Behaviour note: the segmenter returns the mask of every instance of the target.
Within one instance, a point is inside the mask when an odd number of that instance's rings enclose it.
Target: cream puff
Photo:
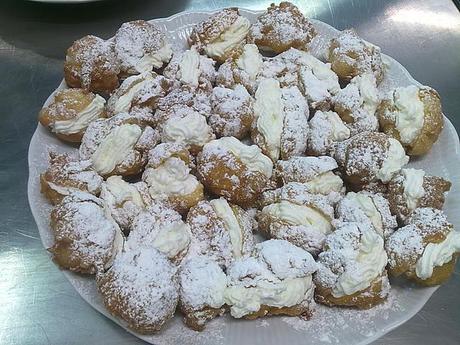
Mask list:
[[[148,127],[143,119],[123,113],[121,113],[113,117],[94,121],[87,129],[83,137],[79,152],[81,159],[90,160],[94,169],[102,176],[119,175],[124,176],[131,175],[135,175],[141,172],[146,162],[148,149],[158,144],[158,134],[150,127]]]
[[[250,23],[247,18],[240,16],[237,8],[227,8],[217,12],[205,20],[194,26],[189,38],[189,42],[190,46],[196,46],[199,52],[205,53],[208,56],[221,63],[223,63],[233,52],[236,49],[243,45],[250,27]]]
[[[233,261],[242,257],[251,255],[254,247],[254,239],[252,231],[254,224],[254,220],[250,212],[246,211],[240,207],[230,203],[223,198],[206,201],[202,201],[192,208],[190,210],[187,216],[187,223],[190,227],[193,238],[190,251],[199,255],[206,255],[214,259],[223,267],[228,267]]]
[[[53,99],[49,105],[43,107],[39,114],[39,122],[46,127],[58,137],[63,140],[71,142],[80,142],[85,131],[89,124],[96,119],[105,117],[105,99],[98,95],[83,89],[66,89],[56,92]]]
[[[331,39],[329,50],[328,60],[331,64],[332,69],[343,81],[349,81],[354,77],[366,73],[370,73],[374,75],[378,84],[384,79],[384,65],[381,56],[380,48],[360,38],[353,29],[343,30],[336,38]]]
[[[286,240],[307,251],[313,255],[317,255],[322,249],[325,238],[332,230],[332,225],[331,223],[334,218],[334,210],[326,196],[318,194],[310,194],[308,187],[300,183],[290,183],[275,191],[270,191],[264,194],[261,199],[261,204],[262,208],[258,215],[258,219],[259,231],[267,237],[272,238]]]
[[[227,137],[232,136],[238,139],[242,139],[249,134],[253,120],[254,114],[254,100],[243,86],[238,84],[233,90],[228,88],[218,87],[214,88],[211,97],[211,105],[212,113],[208,120],[209,124],[213,130],[217,137]]]
[[[441,177],[426,175],[425,171],[418,169],[407,168],[401,170],[388,184],[387,196],[392,211],[402,223],[417,207],[429,207],[442,210],[445,200],[445,195],[450,189],[451,183]]]
[[[101,190],[101,185],[103,181],[102,177],[93,170],[91,165],[91,161],[87,160],[81,160],[76,156],[68,154],[60,154],[53,152],[49,152],[49,165],[46,171],[40,175],[41,193],[54,205],[60,203],[64,197],[70,194],[74,191],[79,191],[86,192],[98,196]]]
[[[259,147],[255,145],[249,146],[244,144],[234,137],[224,137],[217,140],[214,140],[204,145],[202,152],[197,155],[197,175],[199,179],[210,192],[216,195],[224,197],[231,202],[244,207],[249,207],[256,201],[261,192],[273,186],[270,180],[272,175],[273,165],[271,159],[262,153]]]
[[[256,251],[253,257],[247,257],[235,261],[227,270],[228,286],[225,292],[225,300],[230,309],[231,315],[236,318],[254,319],[260,317],[275,315],[299,316],[305,319],[310,318],[314,310],[313,296],[315,287],[312,281],[312,274],[316,271],[317,266],[312,256],[307,252],[283,240],[269,240],[256,245]]]
[[[263,153],[268,156],[275,162],[279,159],[286,160],[293,156],[297,156],[302,154],[306,151],[307,139],[309,128],[308,122],[309,112],[308,105],[305,99],[300,92],[297,87],[281,88],[279,82],[274,79],[264,79],[260,83],[255,94],[254,111],[254,121],[251,136],[254,142],[261,148]]]
[[[406,221],[406,225],[395,232],[387,241],[386,246],[389,258],[389,272],[394,276],[404,275],[409,279],[423,286],[432,286],[441,284],[447,281],[454,271],[457,258],[460,252],[460,233],[455,231],[452,224],[448,222],[444,214],[441,210],[430,208],[417,208]]]
[[[190,208],[197,204],[199,201],[204,199],[204,190],[203,186],[191,172],[194,167],[193,162],[193,158],[185,146],[178,143],[163,143],[158,145],[149,152],[147,165],[142,177],[143,181],[147,184],[151,197],[155,200],[160,200],[168,202],[173,208],[182,214],[186,214]]]
[[[97,288],[101,295],[104,305],[111,314],[122,319],[127,327],[133,331],[142,334],[151,334],[159,331],[166,322],[174,316],[179,296],[178,289],[177,268],[167,258],[164,254],[152,247],[142,245],[126,250],[119,254],[108,271],[99,273],[96,277]]]
[[[258,17],[257,22],[252,25],[249,32],[248,40],[255,43],[260,49],[280,53],[290,48],[295,48],[308,51],[311,40],[315,37],[316,32],[312,24],[295,5],[289,2],[281,2],[279,5],[271,4],[267,11]]]
[[[65,80],[68,86],[74,88],[82,88],[99,94],[108,95],[119,86],[118,76],[120,72],[120,66],[115,54],[112,40],[107,41],[92,35],[88,35],[74,42],[71,47],[67,50],[64,66],[64,74]]]
[[[382,194],[365,191],[357,192],[348,192],[345,197],[339,201],[336,207],[336,214],[337,218],[334,222],[334,226],[337,227],[344,223],[353,222],[369,225],[381,236],[386,238],[394,232],[397,226],[396,217],[392,215],[388,201]]]
[[[146,72],[150,72],[154,69],[159,69],[171,59],[172,53],[171,45],[169,44],[165,34],[156,24],[141,20],[137,20],[123,23],[116,33],[114,39],[114,48],[117,58],[120,62],[122,76],[127,76]]]
[[[320,303],[330,306],[350,307],[360,309],[369,309],[385,301],[389,293],[390,287],[387,275],[386,267],[388,259],[385,251],[383,238],[370,227],[365,224],[357,223],[345,223],[326,238],[325,249],[318,257],[318,268],[314,281],[316,285],[315,300]]]
[[[434,89],[425,86],[421,87],[410,85],[410,86],[397,88],[390,94],[388,99],[383,100],[378,109],[377,113],[382,131],[400,141],[405,148],[408,154],[412,156],[422,155],[428,152],[437,140],[443,128],[444,122],[439,94]]]
[[[409,159],[400,143],[395,139],[390,137],[383,133],[373,132],[363,132],[347,140],[334,144],[332,154],[336,160],[343,175],[344,180],[349,183],[355,188],[359,188],[369,183],[380,181],[386,183],[406,164],[408,163]]]
[[[325,111],[317,110],[309,122],[310,128],[310,133],[307,144],[307,153],[311,155],[319,156],[327,154],[332,145],[350,138],[350,130],[336,112],[330,111]]]
[[[225,292],[227,285],[227,277],[217,262],[206,256],[195,256],[186,260],[181,265],[179,274],[180,296],[179,303],[180,309],[184,317],[184,322],[187,326],[196,331],[202,331],[208,321],[225,313]]]
[[[114,258],[121,250],[123,246],[123,235],[118,225],[112,218],[103,201],[91,194],[85,192],[75,191],[67,196],[52,210],[50,218],[50,227],[55,239],[52,247],[48,249],[53,254],[53,260],[61,267],[76,272],[86,274],[94,274],[110,267]]]

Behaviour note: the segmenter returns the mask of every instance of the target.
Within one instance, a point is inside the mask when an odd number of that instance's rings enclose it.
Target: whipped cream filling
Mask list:
[[[421,257],[417,261],[415,269],[417,277],[424,280],[429,278],[432,276],[434,267],[441,266],[451,261],[455,253],[460,252],[460,232],[452,231],[447,235],[445,240],[439,243],[429,243],[425,248]]]
[[[333,173],[334,172],[329,171],[321,174],[310,181],[304,183],[309,193],[318,194],[328,195],[332,192],[336,192],[341,193],[343,186],[343,182],[341,178]]]
[[[410,210],[414,210],[417,206],[419,199],[423,197],[425,193],[423,186],[423,183],[425,174],[424,170],[407,168],[408,169],[402,169],[401,171],[404,177],[403,185],[404,191],[404,195],[406,202],[407,206]]]
[[[263,64],[262,56],[259,52],[258,47],[254,44],[246,44],[243,48],[243,52],[236,61],[238,67],[246,72],[251,80],[255,80],[262,68]]]
[[[176,142],[180,142],[186,145],[194,145],[201,146],[213,139],[213,133],[211,127],[207,123],[205,117],[199,113],[191,110],[184,118],[174,117],[170,118],[165,124],[163,128],[164,141]]]
[[[332,128],[332,140],[336,142],[344,141],[350,137],[350,131],[349,129],[342,120],[337,113],[330,111],[326,112],[325,113]]]
[[[142,73],[146,71],[152,71],[153,68],[161,68],[165,62],[167,62],[171,59],[172,53],[171,44],[165,44],[157,51],[153,53],[149,54],[145,54],[136,64],[134,68],[137,72]]]
[[[86,129],[91,122],[99,118],[104,109],[105,102],[106,102],[104,98],[96,94],[95,97],[88,106],[78,113],[76,117],[71,119],[55,121],[53,124],[53,131],[57,133],[64,134],[68,135],[78,133]]]
[[[232,248],[232,253],[235,258],[239,258],[242,256],[243,240],[243,236],[241,228],[235,215],[231,207],[225,199],[221,198],[219,199],[215,199],[210,201],[210,203],[217,215],[224,223],[225,229],[228,231]]]
[[[419,88],[414,85],[409,85],[411,86],[397,88],[394,92],[394,104],[397,109],[394,115],[395,117],[395,126],[399,133],[401,142],[405,144],[410,144],[418,135],[422,129],[424,124],[424,105],[419,96]]]
[[[114,113],[117,114],[123,112],[129,112],[133,100],[138,93],[140,89],[144,86],[146,82],[153,79],[150,73],[144,73],[144,74],[132,76],[127,78],[123,83],[121,87],[125,85],[131,85],[125,93],[119,96],[115,103],[114,108]]]
[[[213,141],[208,145],[212,146],[216,146],[219,148],[223,148],[228,151],[229,151],[235,156],[246,166],[248,170],[253,171],[259,172],[263,174],[269,178],[272,176],[273,164],[270,158],[266,156],[262,153],[260,149],[257,145],[253,145],[249,146],[244,144],[236,138],[232,137],[225,137]]]
[[[306,277],[287,279],[273,282],[265,280],[257,281],[256,287],[230,286],[225,290],[225,303],[231,306],[230,311],[232,316],[236,318],[240,318],[244,316],[258,311],[262,305],[281,308],[282,307],[291,307],[302,302],[303,300],[311,298],[313,294],[314,288],[311,275]]]
[[[383,226],[382,217],[371,197],[367,195],[359,193],[349,192],[346,197],[352,200],[354,200],[359,207],[370,220],[375,229],[379,234],[383,236]]]
[[[281,90],[279,82],[276,80],[271,78],[262,80],[259,85],[255,94],[254,115],[256,118],[256,124],[258,132],[263,136],[267,153],[275,161],[279,159],[281,144],[281,139],[284,122],[284,114],[281,95]]]
[[[375,78],[372,74],[368,73],[355,77],[352,82],[356,85],[359,91],[363,109],[367,111],[370,115],[374,115],[377,108],[380,102],[378,91]]]
[[[96,171],[102,175],[110,174],[114,170],[116,166],[126,159],[130,152],[133,148],[142,134],[142,130],[138,125],[130,124],[124,124],[117,127],[110,132],[102,141],[92,156],[91,159],[93,167]]]
[[[152,244],[154,247],[164,254],[169,258],[173,258],[183,251],[187,248],[191,240],[190,231],[188,225],[181,221],[180,222],[176,222],[162,228],[161,230],[155,238]]]
[[[402,166],[406,165],[409,161],[409,157],[405,153],[404,149],[398,141],[392,138],[389,138],[389,143],[390,143],[387,156],[382,165],[379,171],[376,173],[376,177],[380,179],[383,182],[387,182],[400,170]]]
[[[140,194],[136,187],[134,185],[123,180],[121,176],[110,176],[106,181],[103,186],[104,189],[105,187],[110,194],[110,196],[105,194],[104,199],[115,206],[121,207],[125,202],[129,201],[133,202],[136,206],[140,207],[144,207],[144,203]]]
[[[249,20],[243,17],[239,16],[235,22],[223,32],[220,36],[210,43],[205,46],[204,49],[206,53],[209,57],[215,58],[219,58],[224,56],[228,52],[237,46],[243,41],[247,34],[249,30],[250,24]]]
[[[154,169],[152,168],[147,169],[144,175],[144,180],[148,185],[150,194],[154,197],[160,195],[168,195],[166,196],[175,195],[184,196],[193,193],[200,184],[194,175],[190,174],[190,170],[186,164],[180,159],[175,157],[171,157],[158,167]]]
[[[179,64],[179,69],[180,81],[186,84],[190,84],[198,87],[198,83],[200,74],[200,56],[193,46],[191,49],[184,52],[181,60]]]
[[[361,234],[359,249],[355,259],[357,262],[343,272],[339,277],[332,289],[332,295],[337,298],[364,290],[369,287],[374,280],[382,274],[387,264],[387,255],[384,248],[383,238],[374,231],[367,231]]]
[[[291,225],[306,225],[311,226],[324,234],[329,234],[332,230],[331,222],[320,212],[310,207],[303,205],[298,205],[288,201],[283,200],[278,203],[274,203],[263,208],[262,212],[287,223]]]

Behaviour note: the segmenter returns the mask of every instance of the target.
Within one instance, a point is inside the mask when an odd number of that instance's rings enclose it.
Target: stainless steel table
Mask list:
[[[51,262],[41,244],[36,226],[29,210],[26,193],[28,144],[36,126],[36,116],[43,102],[59,83],[62,77],[62,66],[65,50],[75,39],[89,33],[109,38],[123,21],[141,18],[146,19],[168,16],[183,10],[209,10],[230,5],[262,10],[272,1],[179,1],[165,0],[145,1],[137,0],[104,1],[90,4],[72,5],[51,5],[29,2],[3,0],[0,4],[0,325],[0,344],[10,345],[73,344],[140,344],[141,342],[95,311],[80,298],[57,268]],[[438,89],[442,97],[445,112],[459,130],[460,120],[456,113],[460,108],[460,15],[451,0],[394,0],[390,1],[328,0],[295,1],[307,15],[324,21],[340,29],[355,27],[364,38],[382,47],[383,51],[403,64],[417,80]],[[454,279],[437,291],[421,312],[408,322],[379,340],[375,344],[440,344],[447,345],[460,343],[460,278],[458,267]]]

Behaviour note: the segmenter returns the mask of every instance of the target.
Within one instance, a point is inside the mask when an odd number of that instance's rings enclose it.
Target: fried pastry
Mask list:
[[[147,154],[148,150],[157,144],[159,139],[158,134],[155,130],[148,126],[145,119],[124,113],[119,114],[107,119],[100,119],[92,122],[86,131],[79,149],[80,158],[87,160],[91,160],[93,168],[102,176],[119,175],[124,176],[135,175],[141,172],[146,162]]]
[[[309,129],[308,120],[309,112],[307,103],[297,87],[281,88],[279,82],[274,79],[265,79],[260,82],[255,95],[254,110],[254,121],[251,136],[254,142],[261,148],[263,153],[268,156],[275,162],[279,159],[286,160],[293,156],[297,156],[303,154],[306,150],[307,138]]]
[[[368,309],[385,301],[389,293],[390,286],[385,268],[387,264],[387,255],[385,251],[383,238],[374,231],[372,227],[362,223],[345,223],[326,238],[325,249],[318,257],[318,268],[314,281],[316,285],[315,300],[320,303],[330,306],[352,307],[359,309]]]
[[[343,175],[344,180],[352,185],[353,188],[359,189],[364,185],[374,182],[381,181],[386,183],[409,161],[409,157],[405,153],[404,149],[398,141],[382,133],[374,132],[363,132],[347,140],[334,144],[332,154],[336,160]]]
[[[444,122],[439,94],[433,89],[429,87],[420,87],[413,85],[396,88],[388,98],[382,101],[377,111],[377,113],[382,131],[400,141],[409,155],[414,156],[422,155],[428,152],[437,140],[443,128]]]
[[[153,72],[144,72],[144,73],[126,78],[118,89],[112,94],[107,103],[107,110],[109,117],[119,113],[128,112],[132,109],[141,108],[146,108],[151,110],[155,109],[159,98],[163,97],[169,93],[173,87],[173,82],[164,77]]]
[[[123,246],[123,235],[117,224],[112,218],[103,201],[91,194],[85,192],[75,191],[64,198],[61,203],[54,207],[51,213],[50,226],[55,239],[52,247],[48,249],[53,254],[53,260],[61,267],[76,272],[86,274],[94,274],[109,267],[115,257],[121,250]]]
[[[81,160],[76,156],[69,154],[60,154],[53,152],[49,152],[49,166],[47,170],[40,175],[41,193],[54,205],[60,203],[64,197],[70,194],[74,191],[79,191],[86,192],[98,196],[101,190],[101,186],[103,179],[91,168],[91,161],[87,160]]]
[[[238,84],[233,90],[231,89],[219,87],[214,88],[211,97],[211,101],[212,115],[210,116],[208,121],[210,125],[217,137],[227,137],[232,136],[238,139],[242,139],[249,134],[253,120],[254,112],[254,100],[249,94],[243,86]]]
[[[164,32],[155,24],[141,20],[137,20],[123,23],[116,33],[114,39],[114,47],[116,54],[121,66],[121,72],[124,77],[135,74],[139,74],[145,72],[151,72],[153,68],[158,69],[170,60],[172,53],[171,45],[168,42]]]
[[[270,188],[273,165],[269,157],[265,156],[256,145],[249,146],[244,144],[234,137],[224,137],[217,140],[213,140],[204,146],[202,151],[197,157],[197,175],[199,179],[207,189],[215,195],[222,196],[231,202],[244,207],[248,207],[252,205],[262,191]]]
[[[310,318],[314,310],[314,285],[312,281],[312,274],[316,271],[317,265],[309,253],[283,240],[269,240],[256,245],[256,252],[254,256],[236,260],[227,271],[228,281],[228,286],[225,292],[225,303],[230,306],[230,312],[233,317],[238,318],[253,319],[266,316],[277,315],[299,316],[305,319]]]
[[[149,152],[148,157],[148,163],[144,172],[142,178],[148,185],[150,194],[153,199],[166,201],[176,210],[182,214],[186,214],[190,208],[197,204],[199,201],[204,199],[204,187],[190,171],[193,167],[193,159],[186,147],[178,143],[163,143],[158,145]]]
[[[227,277],[217,262],[206,256],[195,256],[186,260],[181,266],[179,274],[180,294],[179,304],[181,312],[184,316],[184,321],[187,326],[196,331],[201,331],[205,328],[205,324],[212,319],[225,313],[224,303],[225,292],[227,285]]]
[[[335,39],[331,39],[328,59],[331,64],[332,69],[343,81],[349,81],[354,77],[366,73],[370,73],[374,75],[378,85],[384,79],[384,65],[381,56],[380,48],[360,38],[353,29],[343,30]]]
[[[202,201],[192,208],[190,210],[187,216],[187,223],[189,224],[193,237],[191,251],[195,254],[202,255],[206,255],[212,258],[225,268],[229,266],[234,260],[251,254],[254,247],[254,240],[252,231],[254,222],[250,212],[246,211],[237,205],[231,204],[223,198],[206,201]]]
[[[97,288],[101,295],[104,305],[111,314],[122,319],[131,330],[141,334],[151,334],[160,330],[167,320],[173,317],[178,301],[179,296],[178,289],[177,267],[170,263],[165,255],[152,247],[140,245],[140,246],[126,250],[119,254],[108,271],[99,273],[96,277]]]
[[[91,122],[97,119],[105,116],[105,99],[97,94],[94,94],[86,90],[85,89],[66,89],[56,92],[52,101],[49,105],[43,107],[39,114],[39,122],[44,126],[48,128],[60,139],[71,142],[80,142],[86,129]]]
[[[381,236],[386,238],[394,232],[397,226],[396,217],[391,214],[388,200],[381,194],[364,191],[356,193],[352,192],[347,193],[345,197],[339,201],[336,207],[336,214],[337,218],[334,222],[334,227],[340,227],[342,224],[352,222],[369,225]]]
[[[169,205],[159,202],[155,202],[139,213],[134,219],[132,223],[132,230],[125,245],[128,248],[135,248],[144,245],[148,247],[153,247],[168,257],[174,263],[179,264],[188,251],[189,246],[191,239],[190,229],[188,225],[184,223],[180,214],[174,210]]]
[[[191,47],[190,49],[182,52],[175,53],[169,63],[165,68],[163,72],[164,76],[171,79],[176,80],[183,84],[191,85],[197,88],[200,84],[204,84],[210,87],[215,83],[216,78],[215,61],[208,57],[198,53],[195,47]]]
[[[332,227],[331,223],[334,218],[334,210],[329,201],[325,196],[318,194],[310,194],[308,187],[300,183],[295,183],[291,182],[279,189],[274,191],[269,191],[262,196],[262,209],[258,215],[258,219],[259,231],[267,237],[272,238],[285,240],[307,251],[313,255],[317,255],[322,249],[326,235],[332,231]]]
[[[222,63],[232,54],[234,50],[239,48],[244,44],[250,25],[249,20],[239,15],[238,8],[227,8],[217,12],[195,26],[190,34],[189,41],[190,46],[196,46],[199,52],[205,53],[208,56],[221,63]]]
[[[453,225],[448,222],[444,214],[441,210],[430,208],[417,208],[406,221],[406,225],[395,232],[388,240],[386,244],[386,248],[389,258],[389,271],[391,275],[396,276],[404,275],[409,279],[423,286],[432,286],[441,284],[447,281],[454,271],[457,258],[460,252],[460,233],[453,230]]]
[[[64,74],[65,80],[68,86],[74,88],[82,88],[103,95],[108,95],[119,86],[118,76],[120,72],[120,66],[115,54],[112,40],[106,41],[95,36],[89,35],[74,42],[71,47],[67,50],[64,66]]]
[[[319,156],[327,154],[332,144],[343,141],[350,138],[350,130],[338,115],[338,114],[332,111],[325,111],[317,110],[309,122],[310,128],[310,133],[307,144],[307,153],[311,155]]]
[[[310,42],[316,34],[316,32],[312,24],[295,5],[289,2],[281,2],[279,5],[271,4],[267,11],[258,17],[257,22],[252,25],[249,32],[248,37],[249,42],[254,42],[260,49],[280,53],[291,48],[295,48],[308,51]]]
[[[388,188],[387,195],[392,213],[395,214],[400,222],[404,222],[409,215],[418,207],[429,207],[441,210],[445,201],[445,195],[450,189],[451,183],[441,177],[426,175],[424,170],[418,169],[407,168],[401,170],[388,184]]]

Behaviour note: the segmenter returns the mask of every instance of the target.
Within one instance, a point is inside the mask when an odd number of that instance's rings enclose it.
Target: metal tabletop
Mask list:
[[[51,262],[42,245],[28,205],[26,187],[28,174],[27,161],[28,144],[36,126],[37,113],[45,99],[57,86],[62,78],[62,67],[66,48],[76,39],[89,33],[104,37],[111,37],[122,22],[135,19],[149,19],[168,16],[184,10],[209,10],[232,5],[254,9],[265,9],[271,1],[248,0],[234,1],[123,0],[74,5],[56,5],[31,2],[1,0],[0,8],[0,344],[36,345],[47,344],[65,345],[76,344],[141,344],[142,342],[98,313],[82,300],[55,265]],[[407,68],[414,78],[438,90],[443,100],[444,112],[459,130],[460,123],[456,113],[460,108],[460,16],[452,0],[379,0],[306,0],[294,2],[309,16],[323,21],[340,29],[354,27],[362,37],[380,46],[385,53],[395,58]],[[447,345],[460,343],[460,279],[458,266],[454,277],[437,291],[423,309],[408,322],[379,340],[374,344],[440,344]]]

